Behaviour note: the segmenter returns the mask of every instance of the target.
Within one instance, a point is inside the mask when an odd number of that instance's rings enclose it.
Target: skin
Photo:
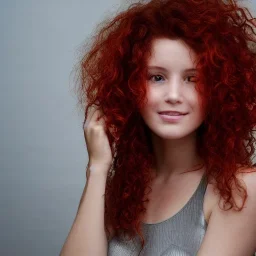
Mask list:
[[[140,113],[151,132],[152,141],[156,159],[156,165],[152,170],[155,174],[155,181],[152,186],[153,190],[150,196],[150,200],[144,220],[148,223],[155,223],[165,220],[176,213],[184,206],[197,186],[201,177],[203,169],[194,174],[180,175],[185,169],[189,169],[201,161],[196,151],[196,131],[204,119],[204,112],[201,107],[199,95],[195,88],[195,78],[196,73],[183,71],[186,69],[195,68],[196,55],[185,43],[179,40],[173,40],[162,38],[154,41],[152,46],[153,53],[148,62],[148,66],[161,66],[166,70],[149,69],[147,97],[148,101]],[[238,212],[234,210],[225,211],[219,207],[218,201],[224,202],[215,192],[213,184],[208,184],[204,202],[204,214],[208,224],[207,230],[197,256],[242,256],[251,256],[256,250],[256,223],[255,219],[256,205],[256,173],[245,173],[251,171],[249,167],[244,173],[237,172],[237,178],[245,184],[248,197],[245,206],[242,211]],[[166,110],[179,111],[189,113],[176,123],[167,123],[160,118],[158,112]],[[241,198],[237,196],[240,192],[233,189],[232,194],[237,205],[241,206]]]
[[[186,71],[186,69],[196,69],[195,63],[196,55],[183,41],[164,38],[153,40],[152,49],[152,54],[148,61],[147,94],[148,101],[140,113],[146,124],[151,131],[153,146],[156,158],[156,165],[153,169],[157,180],[162,181],[167,181],[172,179],[186,170],[202,162],[196,151],[196,130],[202,123],[204,119],[204,113],[201,107],[199,95],[195,88],[197,71]],[[189,113],[176,123],[169,123],[162,120],[158,113],[158,111],[170,110]],[[157,66],[164,68],[162,69],[150,67]]]
[[[200,97],[195,88],[196,72],[184,72],[185,69],[195,68],[196,54],[182,41],[163,38],[154,41],[152,47],[153,53],[148,62],[148,66],[161,66],[166,70],[149,69],[147,97],[148,102],[141,111],[141,115],[151,132],[153,147],[156,159],[156,165],[152,170],[155,174],[155,180],[152,185],[152,190],[146,214],[143,219],[144,223],[157,223],[163,221],[177,213],[187,202],[198,185],[204,169],[184,175],[179,175],[186,170],[192,168],[201,161],[196,151],[196,131],[204,119],[204,112],[200,105]],[[215,184],[208,184],[204,199],[204,213],[208,226],[207,231],[197,256],[237,256],[246,255],[251,256],[256,250],[256,220],[255,216],[256,208],[256,173],[238,173],[236,177],[246,184],[248,199],[244,208],[240,213],[233,210],[223,211],[218,204],[220,197],[214,190]],[[165,123],[159,116],[158,111],[172,110],[189,113],[177,123]],[[235,200],[240,207],[242,198],[237,198],[238,191],[233,190]]]

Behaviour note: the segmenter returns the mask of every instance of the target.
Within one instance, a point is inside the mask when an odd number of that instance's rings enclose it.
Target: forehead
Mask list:
[[[173,69],[186,69],[195,68],[196,55],[192,49],[181,40],[175,40],[164,38],[160,38],[162,39],[156,39],[152,41],[151,55],[148,60],[148,66],[162,66]]]

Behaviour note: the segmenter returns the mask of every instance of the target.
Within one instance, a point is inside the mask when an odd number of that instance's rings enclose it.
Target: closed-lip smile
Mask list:
[[[176,111],[162,111],[158,112],[159,114],[172,115],[183,115],[187,114],[187,113]]]

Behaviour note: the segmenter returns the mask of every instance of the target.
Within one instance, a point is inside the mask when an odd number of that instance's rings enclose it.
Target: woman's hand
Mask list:
[[[88,153],[89,158],[89,162],[91,166],[91,169],[100,170],[98,171],[106,172],[110,168],[113,158],[111,149],[108,138],[106,133],[106,129],[104,120],[102,117],[103,113],[99,107],[92,107],[88,112],[88,116],[86,122],[84,126],[84,135]],[[107,168],[101,168],[102,167],[109,167]],[[99,168],[96,168],[97,165]]]

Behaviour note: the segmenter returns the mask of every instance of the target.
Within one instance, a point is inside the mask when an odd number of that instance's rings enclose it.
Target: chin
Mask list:
[[[153,135],[157,136],[159,138],[167,140],[177,140],[181,139],[190,135],[192,133],[184,133],[176,132],[176,133],[171,131],[163,132],[154,132],[153,130]]]

